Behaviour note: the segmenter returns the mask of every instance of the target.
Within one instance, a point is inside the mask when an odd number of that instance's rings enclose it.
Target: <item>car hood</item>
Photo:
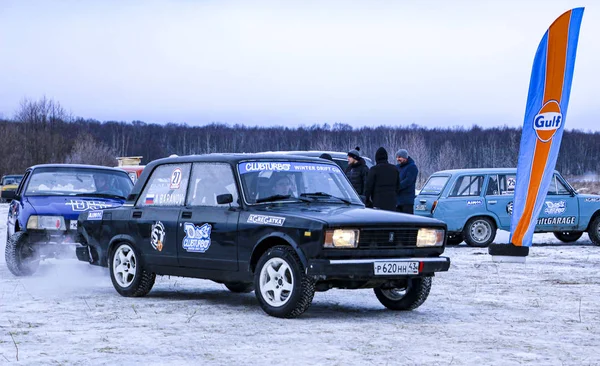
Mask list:
[[[59,215],[71,220],[76,220],[80,213],[88,211],[100,210],[108,208],[117,207],[122,205],[124,201],[119,199],[79,196],[75,197],[71,196],[33,196],[26,199],[29,204],[33,207],[38,215]]]
[[[334,207],[325,205],[320,206],[316,205],[306,206],[293,205],[288,207],[270,207],[259,210],[267,214],[275,214],[288,217],[294,217],[313,220],[318,220],[330,226],[358,226],[363,227],[394,226],[398,225],[403,226],[446,226],[441,220],[383,210],[372,209],[356,206],[338,206]]]

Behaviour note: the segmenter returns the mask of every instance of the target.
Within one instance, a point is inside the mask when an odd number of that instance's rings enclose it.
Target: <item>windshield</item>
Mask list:
[[[429,179],[420,192],[421,195],[440,195],[449,178],[448,176],[434,176],[429,178]]]
[[[133,184],[125,172],[117,172],[108,170],[80,168],[37,168],[33,173],[27,186],[26,193],[28,195],[93,195],[125,198],[131,191]]]
[[[8,176],[9,177],[4,177],[1,184],[4,185],[17,185],[21,182],[22,178],[22,176],[18,176],[14,177]]]
[[[321,163],[279,161],[257,161],[240,163],[238,167],[246,200],[251,204],[265,202],[294,202],[299,201],[303,202],[322,201],[341,203],[363,204],[362,202],[342,171],[337,165]]]

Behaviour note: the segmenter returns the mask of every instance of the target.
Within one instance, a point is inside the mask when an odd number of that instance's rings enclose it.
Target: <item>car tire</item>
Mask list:
[[[380,303],[390,310],[405,311],[414,310],[424,303],[430,292],[432,281],[432,277],[419,277],[417,278],[408,279],[405,288],[396,288],[390,289],[374,288],[374,292]]]
[[[288,246],[276,246],[267,250],[258,261],[254,277],[255,294],[262,309],[271,316],[282,318],[291,318],[299,316],[310,307],[315,291],[314,282],[306,275],[302,264],[294,249]]]
[[[111,252],[109,256],[109,267],[111,280],[117,292],[121,295],[127,297],[141,297],[146,295],[152,288],[155,282],[156,274],[150,272],[145,269],[138,250],[132,245],[125,242],[117,244]]]
[[[571,231],[567,231],[565,232],[555,232],[553,233],[556,238],[561,241],[567,243],[569,243],[577,241],[583,234],[583,232]]]
[[[462,233],[458,233],[454,234],[449,234],[447,237],[446,245],[453,246],[458,245],[464,241]]]
[[[592,220],[588,229],[588,234],[591,241],[596,245],[600,246],[600,216],[597,216],[596,218]]]
[[[39,267],[40,261],[39,255],[33,247],[29,244],[28,233],[20,231],[15,233],[7,239],[5,250],[5,260],[8,268],[13,275],[18,276],[29,276],[35,273]]]
[[[464,240],[469,246],[476,247],[486,247],[495,240],[496,230],[495,223],[490,219],[486,217],[476,217],[470,219],[465,226],[463,233]]]
[[[224,284],[228,290],[234,293],[248,293],[253,291],[254,289],[254,285],[253,283],[233,282],[227,282],[229,283],[224,283]]]

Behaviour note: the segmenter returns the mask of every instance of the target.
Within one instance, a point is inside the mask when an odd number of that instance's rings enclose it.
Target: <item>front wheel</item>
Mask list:
[[[400,310],[398,311],[414,310],[424,303],[430,292],[432,281],[432,277],[423,277],[417,278],[408,279],[405,286],[401,288],[384,289],[382,288],[374,288],[375,295],[382,305],[391,310]]]
[[[592,242],[597,245],[600,246],[600,216],[597,216],[590,224],[589,228],[588,229],[588,234]]]
[[[299,316],[310,307],[315,292],[314,283],[305,273],[302,263],[293,248],[286,246],[276,246],[267,250],[259,260],[256,268],[254,281],[255,293],[259,303],[264,311],[271,316],[283,318],[291,318]]]
[[[39,267],[40,257],[33,246],[30,245],[27,233],[21,231],[15,233],[8,238],[5,249],[5,260],[8,268],[13,275],[18,276],[29,276],[36,272]]]
[[[567,243],[569,243],[577,241],[583,234],[584,233],[580,232],[567,231],[565,232],[555,232],[553,233],[556,238],[561,241]]]
[[[152,289],[156,277],[155,273],[151,273],[144,269],[140,257],[139,252],[132,246],[127,243],[119,243],[110,254],[109,259],[109,265],[111,281],[117,292],[123,296],[128,297],[139,297],[144,296]]]
[[[463,231],[464,240],[469,246],[476,247],[486,247],[495,240],[496,232],[496,228],[494,223],[489,218],[483,217],[475,217],[468,221]]]

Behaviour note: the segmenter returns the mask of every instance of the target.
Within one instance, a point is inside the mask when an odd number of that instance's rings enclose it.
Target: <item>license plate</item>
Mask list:
[[[72,220],[71,222],[70,220],[70,229],[72,230],[76,230],[77,228],[77,221]]]
[[[374,275],[404,275],[419,274],[419,262],[374,262]]]
[[[415,208],[415,210],[422,211],[426,211],[427,209],[426,205],[417,205]]]

